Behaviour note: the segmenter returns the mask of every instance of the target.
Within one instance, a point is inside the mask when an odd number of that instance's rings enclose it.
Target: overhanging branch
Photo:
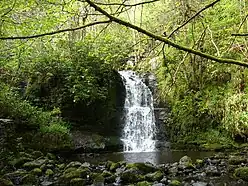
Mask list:
[[[202,57],[208,59],[221,63],[229,64],[233,64],[241,66],[248,67],[248,63],[231,59],[222,58],[216,57],[212,55],[206,53],[200,52],[202,51],[192,49],[182,45],[180,45],[164,37],[159,36],[152,33],[128,22],[122,20],[113,16],[112,16],[107,12],[89,0],[84,0],[92,7],[97,11],[101,13],[107,17],[114,22],[115,22],[121,25],[128,27],[146,35],[150,37],[165,43],[177,49],[194,54]]]
[[[207,5],[203,8],[197,12],[191,17],[181,25],[179,26],[169,34],[168,38],[169,38],[176,32],[187,24],[192,20],[198,16],[199,14],[200,16],[200,13],[211,7],[213,7],[216,3],[220,1],[221,0],[215,0],[215,1]]]
[[[41,34],[34,35],[28,36],[16,36],[4,37],[0,37],[0,40],[15,40],[28,39],[37,38],[45,36],[53,35],[66,32],[79,30],[84,28],[100,24],[104,24],[112,22],[109,20],[105,21],[100,21],[87,24],[79,27],[73,28],[71,28],[60,30],[55,31]]]

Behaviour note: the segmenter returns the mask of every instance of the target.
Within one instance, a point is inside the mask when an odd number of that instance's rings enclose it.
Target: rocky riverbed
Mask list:
[[[93,185],[97,186],[106,185],[129,185],[146,186],[150,185],[157,186],[177,186],[211,186],[218,185],[243,186],[248,185],[248,151],[245,150],[241,152],[235,152],[218,153],[210,157],[199,159],[193,162],[189,156],[183,156],[179,162],[155,165],[148,163],[128,163],[123,161],[119,162],[113,162],[109,161],[96,164],[91,164],[87,162],[73,161],[69,161],[50,153],[44,154],[39,151],[35,151],[28,153],[22,152],[15,158],[8,162],[1,170],[0,185],[2,186],[23,185],[60,186],[64,186],[68,185],[72,186]]]

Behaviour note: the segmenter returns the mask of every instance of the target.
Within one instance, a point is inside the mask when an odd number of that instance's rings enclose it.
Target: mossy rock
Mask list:
[[[113,175],[113,174],[107,171],[103,171],[101,175],[105,178]]]
[[[84,179],[80,178],[73,178],[70,182],[70,186],[82,186],[86,184],[86,181]]]
[[[153,184],[146,181],[141,181],[143,182],[139,182],[135,185],[140,186],[149,186],[153,185]]]
[[[30,162],[26,162],[23,166],[25,168],[34,169],[35,168],[39,168],[49,160],[45,159],[37,159],[39,160],[35,160]]]
[[[241,167],[236,169],[235,168],[234,175],[236,178],[240,178],[245,181],[248,181],[248,167]]]
[[[181,182],[177,180],[172,180],[169,184],[169,186],[180,186],[181,184]]]
[[[90,176],[93,182],[93,185],[104,185],[105,179],[100,173],[92,173]]]
[[[115,175],[113,175],[105,178],[105,182],[108,184],[114,183],[116,181],[116,177],[118,176]]]
[[[56,164],[56,167],[58,167],[58,169],[62,170],[67,166],[63,163],[61,164]]]
[[[71,167],[79,168],[82,164],[83,163],[76,161],[72,161],[74,162],[70,162],[66,167],[66,169],[70,168]]]
[[[215,143],[211,144],[207,143],[206,144],[202,144],[201,147],[202,148],[206,150],[221,151],[219,150],[225,149],[225,145],[219,144],[220,143]]]
[[[33,161],[33,159],[31,158],[23,157],[19,157],[21,158],[17,158],[11,161],[10,164],[14,166],[15,167],[19,168],[20,167],[27,162]]]
[[[247,159],[241,156],[230,156],[228,160],[228,163],[231,165],[239,165],[243,163],[247,163]]]
[[[40,151],[34,151],[31,153],[33,157],[37,159],[38,158],[43,157],[45,155]]]
[[[195,164],[198,165],[203,165],[204,163],[205,162],[201,159],[196,159]]]
[[[126,166],[128,169],[135,169],[140,171],[145,174],[153,172],[158,171],[158,169],[152,165],[144,163],[131,163]]]
[[[37,181],[38,181],[36,178],[36,176],[32,174],[28,174],[24,176],[21,180],[22,185],[37,185]]]
[[[14,186],[14,185],[11,180],[7,179],[0,178],[0,185],[3,186]]]
[[[123,184],[124,182],[124,184],[131,183],[136,183],[142,181],[146,180],[144,179],[146,178],[142,175],[138,173],[136,169],[130,169],[122,173],[120,177]]]
[[[159,181],[163,178],[163,173],[160,171],[155,171],[157,172],[146,174],[145,176],[145,180],[152,182]]]
[[[47,153],[46,156],[49,160],[56,160],[57,158],[54,154],[50,153]]]
[[[75,178],[86,178],[86,177],[89,173],[89,169],[85,168],[84,169],[72,167],[67,169],[66,169],[62,176],[61,175],[61,179],[68,180]]]
[[[49,176],[49,177],[53,175],[54,175],[54,174],[53,170],[49,169],[47,169],[45,173],[45,175]]]
[[[31,172],[32,174],[40,176],[38,175],[42,175],[42,170],[39,168],[34,168]]]
[[[120,163],[118,162],[116,163],[112,163],[109,169],[111,172],[114,172],[116,169],[121,167]]]

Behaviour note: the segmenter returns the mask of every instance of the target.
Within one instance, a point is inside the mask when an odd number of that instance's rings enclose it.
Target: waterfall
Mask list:
[[[155,122],[154,110],[153,103],[153,99],[151,91],[133,71],[119,71],[119,73],[122,77],[125,87],[126,91],[126,95],[124,107],[124,126],[122,134],[122,140],[124,144],[124,152],[147,152],[155,150],[155,139],[154,141],[156,127]]]

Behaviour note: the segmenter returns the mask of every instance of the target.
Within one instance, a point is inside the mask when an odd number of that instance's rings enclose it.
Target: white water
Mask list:
[[[126,95],[124,109],[125,107],[124,127],[122,135],[122,140],[124,144],[124,152],[150,152],[155,150],[155,139],[154,141],[156,127],[155,122],[154,110],[153,103],[153,99],[151,91],[133,71],[119,71],[120,75],[122,76],[123,80],[126,90]]]

